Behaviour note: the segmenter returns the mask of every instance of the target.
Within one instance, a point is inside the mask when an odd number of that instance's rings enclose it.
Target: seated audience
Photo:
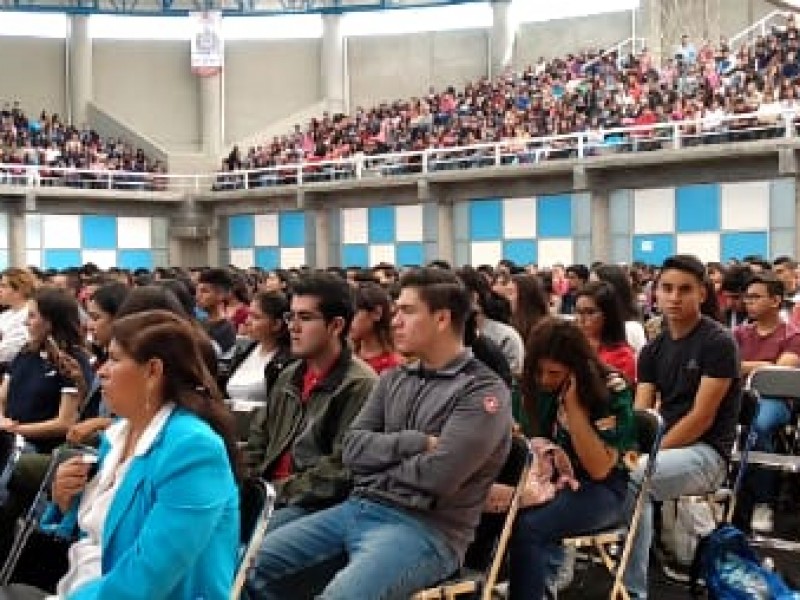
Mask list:
[[[624,520],[625,499],[628,488],[628,472],[623,459],[626,452],[635,448],[636,438],[631,387],[617,376],[612,390],[607,382],[614,372],[600,362],[584,336],[574,324],[548,316],[532,330],[526,349],[526,359],[522,382],[526,410],[538,443],[552,443],[563,450],[571,463],[573,475],[570,481],[542,482],[531,476],[521,496],[521,510],[516,519],[510,546],[510,599],[515,600],[554,597],[555,569],[559,557],[563,538],[615,526]],[[487,508],[494,512],[507,511],[515,488],[496,483],[487,501]]]
[[[625,333],[625,326],[618,300],[610,284],[603,282],[589,282],[577,292],[574,312],[575,322],[583,332],[603,363],[619,371],[631,385],[636,382],[636,354],[627,341]]]
[[[314,273],[300,276],[293,284],[290,311],[284,315],[289,328],[292,355],[298,360],[283,370],[272,387],[267,401],[254,418],[245,450],[247,464],[252,473],[272,482],[278,491],[276,510],[268,526],[272,531],[301,516],[333,505],[346,498],[352,487],[352,476],[342,462],[342,446],[345,433],[365,402],[377,379],[373,370],[353,354],[346,342],[354,311],[350,289],[344,279],[330,274]]]
[[[398,351],[419,359],[384,374],[344,439],[344,465],[355,477],[355,488],[349,499],[331,508],[295,521],[267,535],[248,589],[250,596],[265,599],[313,597],[347,600],[358,598],[404,598],[450,575],[459,567],[477,525],[487,492],[502,467],[509,450],[512,423],[508,390],[500,380],[463,347],[464,323],[470,309],[470,297],[453,273],[428,267],[403,274],[393,323]]]
[[[5,271],[0,279],[0,303],[5,309],[0,315],[0,365],[4,370],[23,348],[28,340],[27,320],[29,301],[34,292],[36,281],[33,275],[27,270],[16,268],[10,268]]]
[[[355,352],[359,357],[372,367],[378,375],[401,364],[403,358],[395,351],[392,332],[392,300],[388,293],[376,283],[364,283],[354,288],[355,313],[350,331],[350,338],[353,343]]]
[[[774,274],[767,271],[752,276],[743,297],[750,322],[736,328],[733,333],[739,348],[741,363],[741,373],[744,378],[760,367],[770,365],[800,367],[800,332],[796,327],[781,320],[780,313],[784,295],[783,282]],[[777,493],[777,472],[753,465],[749,467],[742,492],[736,506],[735,524],[745,530],[754,529],[761,532],[771,532],[773,524],[773,502]],[[787,401],[773,398],[762,398],[759,403],[757,415],[752,425],[757,435],[754,449],[766,452],[775,452],[775,434],[790,421],[792,413],[791,406]]]
[[[594,267],[590,277],[591,281],[603,281],[611,285],[618,300],[624,322],[627,342],[634,350],[638,354],[645,345],[647,340],[642,322],[642,315],[636,304],[630,277],[624,268],[618,265],[606,264],[601,264]]]
[[[676,255],[666,259],[662,266],[656,292],[658,305],[666,320],[666,330],[644,348],[638,358],[637,408],[657,408],[664,418],[666,429],[651,483],[651,501],[665,501],[687,494],[700,495],[716,490],[725,478],[728,458],[732,448],[740,405],[740,369],[738,352],[732,335],[722,325],[701,314],[701,306],[708,291],[705,282],[705,267],[695,256]],[[625,584],[632,598],[647,598],[647,569],[653,534],[652,502],[648,499],[645,504],[625,578]],[[642,461],[632,476],[641,481],[644,465]]]
[[[59,466],[53,483],[54,520],[75,513],[82,536],[69,549],[69,569],[58,585],[58,596],[78,599],[109,598],[149,598],[172,599],[228,597],[236,568],[239,539],[238,466],[231,419],[199,352],[195,330],[177,316],[161,311],[152,311],[119,319],[113,324],[109,358],[100,371],[105,399],[113,412],[122,418],[104,433],[98,474],[89,479],[90,465],[77,456]],[[12,587],[11,597],[32,598],[28,589],[16,596]]]
[[[264,403],[281,372],[292,362],[288,325],[283,319],[289,308],[289,302],[281,292],[258,292],[251,303],[246,323],[249,340],[234,357],[226,384],[227,397],[237,400]]]
[[[216,345],[218,355],[225,355],[232,349],[236,341],[236,330],[231,321],[225,316],[225,305],[233,287],[233,279],[225,269],[208,269],[201,272],[197,283],[196,294],[197,306],[206,313],[203,324],[212,340]]]

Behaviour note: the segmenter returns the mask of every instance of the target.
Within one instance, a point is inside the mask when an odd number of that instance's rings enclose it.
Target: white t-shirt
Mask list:
[[[233,373],[227,383],[226,388],[229,397],[236,400],[243,400],[251,402],[267,402],[267,393],[264,372],[265,368],[277,352],[273,350],[263,354],[260,343],[249,354]]]
[[[647,341],[643,325],[638,321],[633,320],[625,322],[626,339],[628,344],[632,347],[637,355],[638,355],[642,348],[646,345]]]

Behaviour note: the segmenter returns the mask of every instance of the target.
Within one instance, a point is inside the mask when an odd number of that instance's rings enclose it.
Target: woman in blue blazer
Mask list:
[[[70,569],[58,586],[59,598],[76,599],[214,600],[228,598],[236,567],[239,540],[238,465],[233,425],[201,357],[194,329],[177,317],[164,311],[150,311],[119,319],[114,324],[108,360],[99,372],[105,401],[121,419],[106,431],[101,449],[99,472],[89,480],[90,465],[80,456],[59,466],[53,486],[53,500],[64,514],[77,511],[77,521],[83,536],[69,549]]]

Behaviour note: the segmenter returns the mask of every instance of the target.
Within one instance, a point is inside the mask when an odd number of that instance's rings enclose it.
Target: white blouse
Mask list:
[[[145,454],[165,425],[174,408],[174,404],[168,403],[155,415],[139,439],[132,455],[124,462],[120,462],[129,430],[128,420],[120,420],[108,428],[106,435],[110,448],[97,475],[87,485],[82,496],[78,510],[78,526],[85,536],[69,547],[68,556],[70,568],[67,573],[59,582],[57,588],[57,596],[48,596],[47,600],[56,600],[65,598],[83,585],[102,576],[102,567],[101,556],[103,527],[112,502],[134,458]]]
[[[266,367],[276,354],[276,349],[266,353],[262,353],[262,347],[259,343],[249,354],[235,370],[228,381],[226,387],[228,396],[233,399],[251,402],[265,403],[267,399],[267,392],[264,371]]]

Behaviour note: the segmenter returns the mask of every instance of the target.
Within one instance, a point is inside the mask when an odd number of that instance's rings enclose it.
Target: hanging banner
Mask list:
[[[224,41],[222,35],[222,15],[220,11],[191,12],[189,16],[191,23],[191,64],[192,72],[202,77],[207,77],[215,75],[221,72],[224,60]]]

